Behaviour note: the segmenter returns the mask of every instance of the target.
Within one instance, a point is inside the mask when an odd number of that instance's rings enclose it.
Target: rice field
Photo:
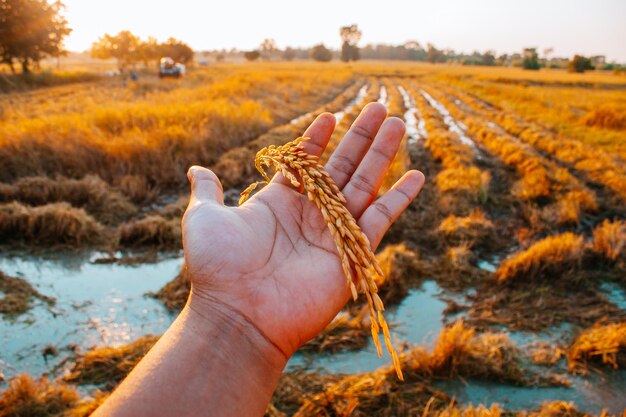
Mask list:
[[[342,64],[287,63],[221,64],[192,71],[181,80],[160,80],[145,74],[136,82],[97,78],[78,83],[0,95],[0,415],[83,416],[94,410],[152,346],[183,306],[190,289],[182,258],[180,221],[188,201],[186,170],[192,163],[209,167],[221,178],[228,205],[236,205],[241,191],[261,177],[254,167],[255,152],[269,145],[282,145],[300,136],[318,114],[328,110],[338,121],[328,150],[333,150],[367,102],[385,103],[389,114],[406,120],[406,135],[381,188],[386,190],[408,169],[420,169],[428,178],[422,193],[387,233],[375,257],[386,279],[376,283],[405,380],[399,382],[388,355],[379,360],[370,333],[370,312],[364,300],[349,303],[322,333],[301,347],[287,366],[265,416],[487,416],[624,415],[626,408],[626,77],[608,73],[571,74],[558,70],[525,71],[511,68],[482,68],[390,62]]]

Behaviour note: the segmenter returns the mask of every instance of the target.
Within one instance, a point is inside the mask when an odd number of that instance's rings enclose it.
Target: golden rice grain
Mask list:
[[[281,146],[271,146],[261,149],[256,155],[255,166],[265,180],[251,185],[241,193],[239,204],[243,204],[260,184],[266,184],[270,180],[263,167],[272,168],[284,175],[296,189],[302,189],[307,196],[320,210],[336,245],[341,260],[341,264],[354,300],[358,299],[358,292],[365,294],[370,313],[372,335],[378,354],[382,357],[382,348],[378,337],[382,328],[385,344],[391,356],[398,378],[403,380],[400,364],[395,350],[391,342],[388,326],[383,316],[384,305],[377,293],[376,279],[383,278],[383,273],[371,248],[369,240],[361,230],[354,218],[344,205],[347,201],[335,183],[319,162],[319,158],[304,152],[302,144],[309,139],[301,137]]]

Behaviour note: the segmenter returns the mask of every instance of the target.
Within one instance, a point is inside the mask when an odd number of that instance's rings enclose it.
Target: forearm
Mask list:
[[[269,402],[286,361],[283,355],[251,324],[241,316],[225,308],[207,307],[203,301],[188,304],[160,340],[105,403],[97,411],[94,416],[164,416],[168,415],[187,416],[262,416]]]

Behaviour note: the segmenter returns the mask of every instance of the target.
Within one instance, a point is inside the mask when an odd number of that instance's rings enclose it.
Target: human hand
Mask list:
[[[240,207],[225,207],[223,201],[223,191],[216,175],[205,168],[193,167],[188,172],[192,193],[190,203],[183,220],[183,238],[186,263],[192,286],[188,307],[208,318],[215,315],[235,318],[251,324],[259,334],[276,348],[276,354],[285,362],[300,346],[320,332],[344,306],[350,296],[335,244],[318,208],[278,173],[269,184]],[[346,205],[375,249],[389,227],[417,195],[424,183],[424,175],[417,171],[409,171],[386,193],[376,200],[381,183],[404,135],[404,123],[398,118],[386,118],[386,108],[378,102],[366,106],[330,158],[325,168],[342,191],[347,201]],[[335,117],[326,113],[319,116],[303,135],[311,139],[303,145],[306,153],[321,156],[335,127]]]

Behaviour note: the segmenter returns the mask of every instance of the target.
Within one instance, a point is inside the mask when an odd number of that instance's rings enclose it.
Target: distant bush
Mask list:
[[[592,64],[591,59],[580,55],[575,55],[568,63],[568,71],[570,72],[583,73],[587,70],[593,70],[596,68]]]
[[[311,50],[310,55],[313,60],[321,62],[328,62],[332,60],[332,52],[322,44],[314,46]]]
[[[258,50],[254,50],[252,51],[248,51],[244,52],[244,56],[247,61],[255,61],[259,59],[261,55],[259,51]]]

